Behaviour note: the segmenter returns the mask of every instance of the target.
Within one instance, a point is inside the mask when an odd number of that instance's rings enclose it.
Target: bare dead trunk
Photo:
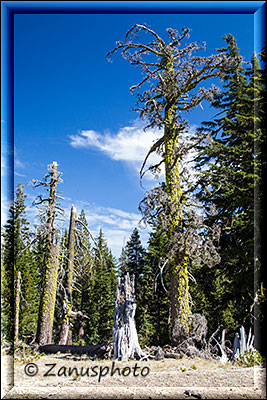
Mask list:
[[[20,302],[21,284],[21,274],[18,270],[16,283],[15,290],[15,296],[14,323],[14,342],[16,343],[18,342],[19,326],[19,320]]]
[[[53,323],[54,319],[55,306],[57,286],[58,264],[59,246],[52,244],[49,253],[49,257],[47,258],[46,269],[43,292],[40,303],[39,312],[36,341],[39,344],[47,344],[52,342]]]
[[[69,231],[68,242],[68,250],[67,255],[68,253],[67,268],[67,278],[66,299],[67,307],[66,307],[63,320],[60,334],[59,345],[72,345],[72,333],[70,323],[70,315],[69,313],[72,308],[72,289],[73,273],[74,253],[75,231],[75,222],[77,217],[76,214],[76,209],[72,204],[70,219]]]
[[[113,330],[114,359],[118,360],[139,359],[146,354],[141,349],[139,344],[135,322],[135,312],[136,308],[134,284],[134,274],[130,280],[129,272],[123,277],[118,278],[117,290],[117,294],[115,306],[115,310]]]
[[[54,354],[58,352],[65,353],[80,354],[87,354],[92,357],[96,356],[102,358],[106,352],[108,344],[92,345],[85,346],[69,345],[58,345],[50,344],[48,345],[44,345],[39,347],[39,352],[49,353]]]
[[[54,161],[51,166],[50,192],[48,201],[47,220],[46,228],[47,230],[47,239],[45,259],[45,274],[42,293],[40,303],[36,339],[37,344],[46,344],[52,342],[53,323],[54,317],[55,306],[57,286],[58,266],[59,246],[54,243],[54,227],[56,203],[57,198],[56,194],[58,178],[57,168],[58,164]]]

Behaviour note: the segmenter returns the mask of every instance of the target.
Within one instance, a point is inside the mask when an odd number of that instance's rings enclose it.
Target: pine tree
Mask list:
[[[181,164],[184,158],[185,151],[183,139],[188,129],[188,122],[183,116],[184,112],[188,112],[205,99],[210,100],[215,92],[215,87],[208,88],[200,87],[203,83],[211,78],[222,76],[228,61],[224,50],[216,54],[206,57],[193,55],[194,52],[205,48],[205,44],[193,43],[187,44],[183,47],[179,47],[189,35],[189,29],[183,28],[180,35],[175,29],[167,28],[168,42],[163,39],[156,32],[144,25],[136,24],[127,32],[125,42],[119,41],[114,49],[108,53],[108,57],[116,51],[121,51],[122,56],[134,66],[140,66],[144,75],[139,83],[130,88],[131,92],[144,86],[143,92],[138,94],[137,110],[142,118],[148,118],[148,127],[163,128],[163,135],[153,144],[146,157],[140,172],[142,177],[144,168],[151,153],[156,152],[163,156],[161,162],[148,168],[156,173],[163,162],[165,169],[166,190],[168,197],[168,202],[165,212],[168,217],[168,223],[166,230],[170,242],[177,243],[177,235],[181,237],[184,231],[183,205],[186,197],[181,179]],[[190,258],[186,246],[169,257],[170,295],[172,330],[172,336],[173,344],[177,344],[188,337],[190,324],[189,285],[188,267]]]
[[[93,250],[91,245],[89,233],[87,229],[88,225],[86,218],[85,211],[82,209],[77,221],[76,241],[75,248],[74,274],[73,297],[73,308],[79,310],[85,315],[90,316],[90,320],[81,320],[72,322],[74,326],[73,333],[77,337],[77,341],[81,344],[86,344],[83,339],[86,339],[85,333],[90,331],[90,326],[93,322],[91,316],[92,311],[91,308],[93,291],[94,281],[94,267]]]
[[[126,272],[129,272],[130,275],[135,275],[135,280],[136,292],[140,289],[143,273],[144,263],[144,254],[145,252],[141,242],[139,231],[136,227],[131,235],[129,240],[126,245],[125,250]]]
[[[37,320],[38,306],[38,278],[36,272],[36,268],[30,248],[30,240],[29,223],[26,218],[26,210],[24,188],[22,184],[18,184],[15,196],[14,204],[10,206],[9,217],[4,227],[4,231],[3,236],[4,240],[3,247],[3,267],[4,271],[2,292],[3,328],[3,332],[6,336],[7,340],[13,340],[14,336],[14,314],[13,309],[15,297],[14,296],[14,288],[18,287],[15,283],[15,280],[18,285],[18,275],[20,275],[20,296],[17,297],[17,303],[19,307],[18,314],[18,335],[17,339],[21,339],[24,341],[31,341],[34,336],[35,325]]]
[[[143,315],[145,311],[143,305],[144,289],[144,270],[145,260],[144,258],[145,252],[140,239],[140,235],[137,228],[135,228],[128,241],[125,248],[125,253],[126,273],[129,272],[130,276],[135,275],[135,282],[136,304],[137,304],[135,317],[138,334],[143,324]]]
[[[143,320],[139,332],[142,337],[140,342],[149,345],[162,345],[170,343],[171,337],[169,311],[170,311],[169,296],[169,280],[168,269],[164,267],[164,260],[166,259],[167,247],[167,239],[166,234],[160,225],[155,225],[150,235],[148,242],[148,247],[145,256],[144,276],[143,281],[142,316]]]
[[[119,260],[119,270],[120,276],[122,276],[126,275],[127,272],[126,257],[125,247],[123,247],[121,253]]]
[[[112,331],[116,293],[116,269],[115,260],[107,246],[103,233],[101,228],[96,241],[97,245],[94,251],[93,282],[92,290],[89,301],[88,310],[90,319],[87,332],[89,337],[90,343],[95,343],[95,344],[112,339]]]
[[[69,312],[73,309],[73,298],[72,294],[73,288],[74,259],[75,235],[75,226],[77,217],[76,212],[76,208],[72,205],[70,216],[70,219],[68,235],[67,252],[66,250],[67,260],[65,272],[65,278],[63,308],[63,317],[60,334],[59,343],[61,345],[72,344],[72,332]]]
[[[209,142],[200,147],[201,154],[198,159],[198,168],[205,166],[199,181],[201,189],[199,193],[200,200],[206,204],[215,204],[218,213],[210,217],[209,222],[217,220],[222,228],[220,242],[220,250],[221,262],[219,268],[206,274],[211,277],[212,284],[205,292],[204,298],[210,298],[206,305],[229,330],[235,330],[237,324],[251,323],[252,311],[251,307],[254,299],[254,265],[258,263],[254,256],[254,228],[253,224],[255,208],[255,185],[258,186],[260,179],[259,173],[261,161],[260,144],[262,140],[262,132],[258,123],[261,118],[262,110],[258,108],[258,112],[255,116],[254,109],[259,106],[259,101],[261,97],[262,85],[259,81],[260,70],[255,55],[252,61],[252,69],[245,70],[233,35],[229,35],[224,38],[227,43],[227,50],[233,62],[225,74],[223,91],[215,99],[213,106],[220,111],[213,121],[204,123],[199,132],[205,131],[209,133]],[[205,269],[196,273],[203,276]],[[258,151],[255,154],[255,145]]]
[[[2,310],[1,314],[2,330],[2,335],[6,340],[11,341],[14,339],[14,316],[13,309],[12,305],[14,304],[14,275],[15,259],[14,254],[16,250],[14,245],[15,243],[15,206],[16,205],[12,204],[9,210],[9,216],[6,223],[4,227],[3,236],[2,255],[1,259],[3,272],[1,286],[2,284],[1,296],[1,300]]]

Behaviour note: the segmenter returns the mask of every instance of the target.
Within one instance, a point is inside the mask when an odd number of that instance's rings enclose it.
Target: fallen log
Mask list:
[[[92,357],[94,356],[99,357],[103,357],[106,352],[108,345],[108,343],[104,344],[96,345],[81,346],[75,345],[59,345],[51,344],[39,346],[39,352],[44,353],[50,353],[54,354],[59,352],[62,353],[82,354],[86,354]]]
[[[164,352],[164,358],[180,359],[181,358],[180,354],[174,353],[168,353]]]

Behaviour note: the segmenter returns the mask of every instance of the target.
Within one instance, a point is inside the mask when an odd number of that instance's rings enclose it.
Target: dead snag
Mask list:
[[[67,279],[67,285],[65,293],[65,297],[64,301],[63,310],[64,315],[60,333],[59,345],[72,345],[72,332],[70,328],[70,312],[72,308],[72,295],[73,273],[74,253],[75,231],[75,224],[77,217],[76,213],[76,209],[72,204],[70,219],[69,231],[68,242],[68,249],[67,253],[68,257],[67,262],[67,269],[66,273]]]
[[[37,328],[36,341],[39,344],[47,344],[52,342],[52,337],[53,325],[55,306],[57,286],[59,247],[55,239],[55,229],[54,224],[56,216],[56,210],[60,208],[57,205],[57,197],[56,193],[57,189],[57,184],[60,180],[61,175],[57,170],[58,162],[53,162],[49,167],[49,172],[45,177],[45,182],[37,181],[32,181],[33,187],[41,186],[45,186],[49,188],[49,196],[47,199],[43,199],[39,195],[40,201],[35,204],[40,204],[46,202],[47,206],[46,211],[46,222],[44,228],[46,242],[44,262],[45,271],[42,292],[40,302]]]
[[[117,294],[115,308],[113,331],[114,359],[119,360],[125,360],[144,357],[145,355],[141,349],[139,344],[135,322],[135,316],[136,306],[134,284],[134,274],[130,280],[129,272],[123,277],[118,277]]]
[[[18,271],[17,276],[15,290],[15,297],[14,316],[14,342],[16,343],[18,342],[19,326],[19,317],[20,303],[21,285],[21,273],[22,272]]]

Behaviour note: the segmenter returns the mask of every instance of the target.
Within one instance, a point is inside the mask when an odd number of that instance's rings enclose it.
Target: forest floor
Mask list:
[[[266,399],[265,382],[266,369],[259,367],[238,367],[230,363],[222,364],[218,361],[210,361],[197,358],[167,359],[160,361],[131,361],[125,362],[83,359],[76,357],[67,358],[66,355],[57,354],[49,356],[42,356],[38,359],[28,359],[24,361],[17,360],[13,364],[13,357],[5,355],[2,358],[2,399],[42,399],[46,398],[55,399],[105,399],[109,398],[154,399],[174,398],[179,399],[192,399],[196,398],[209,399]]]

